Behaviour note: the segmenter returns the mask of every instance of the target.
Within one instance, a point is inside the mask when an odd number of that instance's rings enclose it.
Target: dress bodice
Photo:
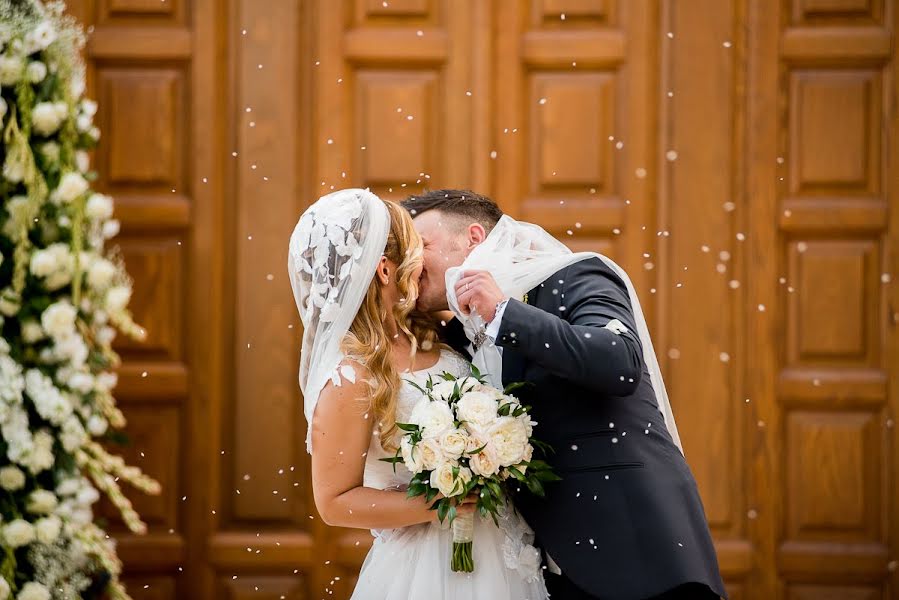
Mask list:
[[[430,375],[435,377],[445,371],[459,377],[470,374],[469,362],[452,350],[444,349],[435,365],[426,369],[399,374],[402,382],[399,392],[396,409],[396,420],[401,423],[407,422],[415,404],[421,397],[421,392],[408,382],[410,380],[423,387]],[[380,460],[394,455],[382,448],[378,434],[373,433],[366,458],[363,485],[367,487],[381,489],[407,486],[413,475],[400,463],[396,464],[395,473],[393,464]]]

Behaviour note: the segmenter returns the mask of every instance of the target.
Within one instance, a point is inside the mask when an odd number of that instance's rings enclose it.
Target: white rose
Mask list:
[[[88,269],[87,278],[88,284],[95,289],[102,289],[108,286],[112,281],[116,273],[116,267],[109,261],[105,259],[99,259],[94,261]]]
[[[41,135],[48,136],[58,130],[63,120],[58,111],[55,103],[45,102],[36,104],[32,111],[32,122],[35,131]]]
[[[37,277],[45,277],[56,271],[59,267],[55,253],[48,250],[38,250],[32,255],[30,263],[30,270],[33,275]]]
[[[77,311],[72,305],[65,301],[61,301],[50,305],[43,313],[41,317],[41,322],[44,329],[51,337],[58,338],[62,338],[74,332],[75,322],[77,315]]]
[[[488,424],[497,418],[497,414],[498,404],[496,399],[482,392],[473,391],[464,394],[457,404],[457,414],[460,420],[476,425],[483,426]]]
[[[500,417],[490,428],[488,432],[492,445],[496,452],[497,459],[502,466],[515,465],[521,461],[529,445],[527,431],[523,423],[518,419],[506,416]]]
[[[430,485],[436,488],[446,497],[450,497],[460,494],[464,487],[464,483],[461,478],[455,477],[453,473],[453,465],[449,463],[444,463],[435,469],[430,475]]]
[[[60,518],[54,515],[40,519],[35,523],[36,537],[41,543],[48,544],[52,543],[58,538],[61,531],[62,523]]]
[[[444,454],[448,457],[454,459],[458,459],[463,454],[467,447],[468,441],[468,436],[464,431],[456,429],[452,429],[445,432],[440,439],[440,446]]]
[[[17,519],[4,526],[3,531],[3,536],[6,544],[13,548],[17,548],[31,543],[35,537],[35,532],[33,526],[28,522],[22,519]]]
[[[7,86],[13,86],[18,82],[21,76],[23,67],[23,63],[21,58],[13,56],[0,55],[0,85]]]
[[[28,499],[26,506],[27,510],[34,514],[47,514],[53,511],[58,504],[58,500],[54,493],[48,490],[38,489],[31,493]]]
[[[107,431],[108,423],[106,419],[98,415],[92,415],[88,421],[88,429],[93,436],[101,436]]]
[[[420,400],[414,407],[410,417],[411,423],[418,425],[423,428],[422,435],[426,438],[439,436],[447,429],[453,425],[454,419],[453,413],[448,404],[442,401],[431,401],[425,397]]]
[[[131,289],[126,286],[117,286],[110,289],[106,295],[106,307],[109,312],[119,312],[125,309],[131,297]]]
[[[6,579],[0,576],[0,600],[6,600],[10,597],[11,591],[9,584]]]
[[[83,150],[78,150],[75,154],[76,164],[79,171],[83,173],[88,172],[90,168],[90,156],[88,152]]]
[[[489,477],[497,473],[500,467],[496,453],[488,442],[478,453],[470,456],[469,466],[474,473],[481,476]],[[481,446],[477,446],[476,449]]]
[[[0,487],[8,491],[15,491],[24,487],[26,481],[25,474],[16,466],[9,465],[0,469]]]
[[[417,446],[420,452],[421,459],[424,470],[431,470],[435,469],[446,462],[446,458],[435,438],[426,438],[418,442]]]
[[[90,196],[86,204],[85,213],[91,219],[97,221],[111,218],[113,214],[113,199],[107,195],[94,193]]]
[[[44,80],[47,74],[47,67],[43,62],[37,61],[32,61],[26,69],[26,76],[31,83],[39,83]]]
[[[413,445],[408,437],[403,437],[400,445],[401,455],[407,469],[414,474],[420,473],[424,468],[421,456],[421,451],[420,444]]]
[[[62,176],[59,185],[53,193],[52,196],[57,203],[63,202],[64,203],[72,202],[87,191],[89,187],[88,183],[80,173],[74,172],[69,172]]]
[[[37,582],[27,582],[22,588],[16,598],[16,600],[50,600],[51,596],[50,591],[43,585]]]

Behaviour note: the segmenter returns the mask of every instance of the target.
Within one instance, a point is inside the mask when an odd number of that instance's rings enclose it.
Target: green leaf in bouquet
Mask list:
[[[530,382],[513,382],[504,387],[503,392],[504,395],[508,395],[512,392],[527,386],[532,385]]]
[[[518,417],[526,413],[527,409],[520,405],[515,408],[515,409],[512,414],[513,417]]]
[[[451,504],[448,509],[447,511],[447,515],[448,519],[451,524],[456,517],[457,515],[457,510],[455,506]]]
[[[498,500],[502,500],[505,494],[501,486],[495,481],[491,479],[487,481],[487,487],[492,493],[494,497]]]
[[[525,483],[527,479],[523,472],[513,466],[508,467],[509,471],[517,480]]]
[[[404,379],[405,382],[408,383],[423,394],[427,394],[427,391],[419,385],[414,381],[410,379]]]
[[[499,407],[497,412],[499,416],[509,416],[511,412],[512,407],[512,403],[506,403]]]
[[[541,498],[545,497],[545,491],[541,482],[535,477],[527,478],[526,484],[531,493]]]
[[[486,443],[479,448],[478,448],[469,452],[466,452],[463,454],[471,456],[479,454],[484,448],[486,448],[487,443]]]
[[[428,503],[432,502],[439,492],[438,488],[434,488],[429,486],[427,490],[425,499]]]
[[[476,379],[480,380],[482,377],[480,370],[473,364],[471,364],[471,375]]]
[[[395,457],[391,457],[381,458],[377,460],[393,464],[402,463],[403,461],[402,457],[394,456]]]
[[[419,426],[414,424],[403,423],[397,422],[396,425],[399,429],[409,432],[419,432]]]
[[[546,457],[551,453],[555,453],[554,448],[550,445],[540,441],[532,437],[533,438],[529,438],[530,443],[537,449],[541,450]]]
[[[550,469],[537,471],[533,474],[537,479],[543,482],[561,481],[563,478]]]
[[[422,483],[412,483],[408,488],[407,493],[407,497],[411,498],[419,496],[424,495],[428,492],[429,486]]]
[[[445,519],[447,515],[448,511],[450,507],[450,502],[448,498],[443,498],[437,502],[437,510],[438,520],[442,523]]]
[[[454,381],[457,379],[455,376],[448,372],[444,372],[439,375],[438,376],[442,378],[445,381]]]

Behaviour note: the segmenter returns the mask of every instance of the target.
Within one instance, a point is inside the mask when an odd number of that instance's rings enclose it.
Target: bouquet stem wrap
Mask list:
[[[452,522],[453,542],[453,551],[451,568],[455,572],[473,572],[474,568],[473,556],[472,552],[473,542],[474,513],[457,516]]]

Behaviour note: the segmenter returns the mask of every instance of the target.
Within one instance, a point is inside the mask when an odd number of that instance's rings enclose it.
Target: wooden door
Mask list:
[[[288,235],[305,205],[330,190],[358,185],[394,199],[425,188],[469,187],[493,196],[510,215],[539,223],[574,248],[605,252],[628,270],[642,298],[690,463],[697,478],[732,599],[883,599],[895,597],[899,588],[899,465],[896,446],[899,278],[896,5],[888,0],[265,0],[77,0],[73,12],[95,29],[87,57],[104,135],[97,158],[102,187],[116,196],[125,227],[121,242],[136,284],[139,316],[152,334],[148,345],[126,348],[120,393],[135,441],[129,453],[167,486],[162,498],[137,503],[151,521],[150,537],[121,539],[133,594],[150,598],[347,598],[371,539],[367,532],[326,528],[313,509],[296,372],[300,331],[284,268]]]

